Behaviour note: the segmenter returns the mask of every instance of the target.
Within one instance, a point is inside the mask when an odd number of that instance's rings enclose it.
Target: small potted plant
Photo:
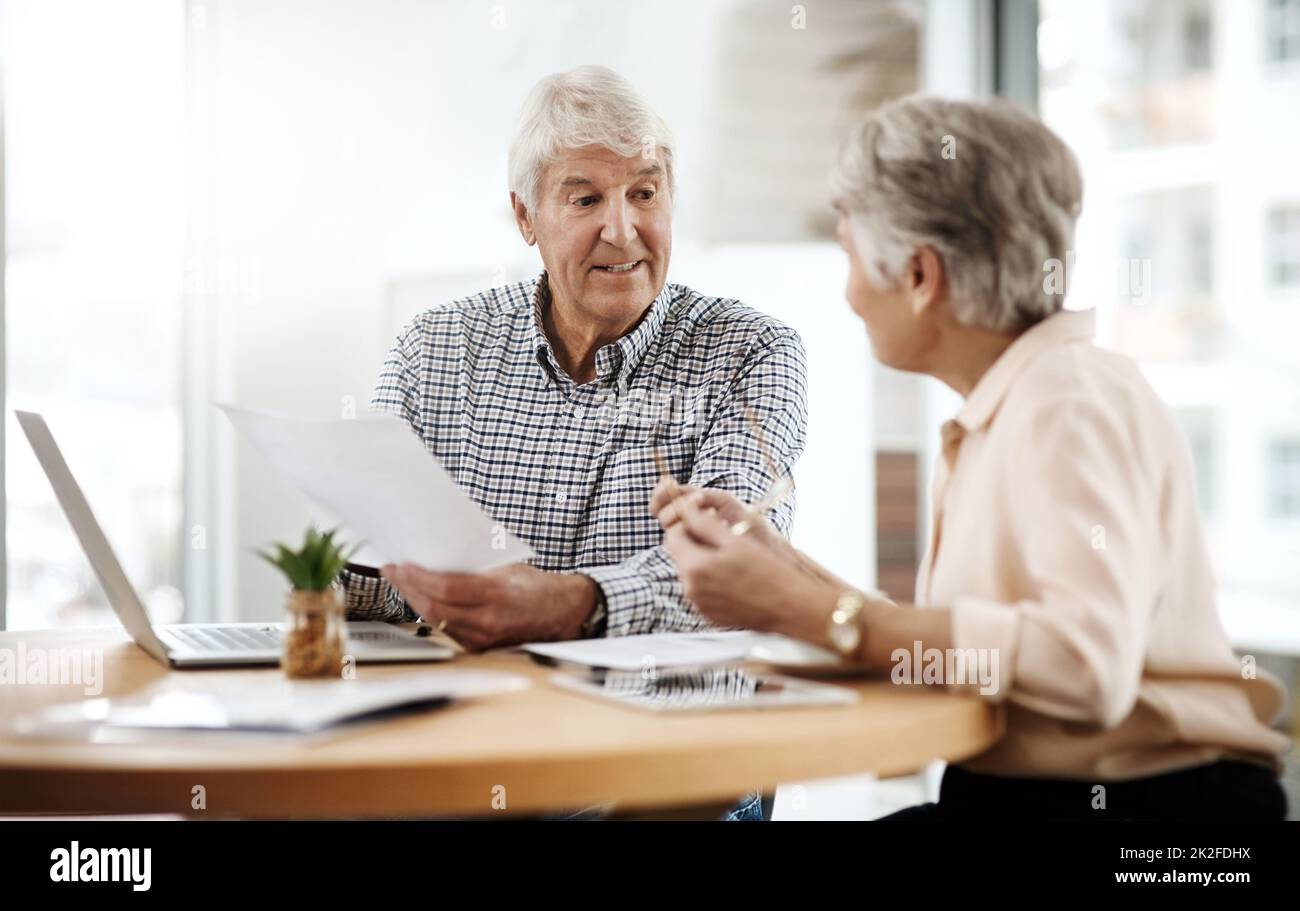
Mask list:
[[[285,573],[292,587],[287,599],[288,619],[283,638],[281,665],[286,675],[292,678],[328,677],[340,674],[346,640],[346,631],[343,602],[333,582],[346,561],[360,545],[347,550],[333,539],[337,529],[322,533],[310,526],[301,548],[295,551],[280,543],[273,544],[275,554],[259,551],[258,555]]]

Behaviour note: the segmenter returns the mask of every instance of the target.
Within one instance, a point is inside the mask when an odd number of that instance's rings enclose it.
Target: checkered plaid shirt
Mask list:
[[[489,290],[422,313],[402,329],[384,364],[370,408],[403,416],[468,496],[535,550],[534,565],[543,570],[584,573],[597,583],[605,601],[607,635],[696,630],[710,625],[686,600],[647,500],[659,476],[651,451],[657,445],[678,482],[728,490],[747,503],[760,499],[773,481],[744,413],[745,405],[754,410],[779,473],[790,473],[805,444],[806,368],[802,345],[794,330],[733,300],[703,296],[684,286],[668,283],[634,331],[597,351],[595,380],[577,386],[561,368],[541,327],[541,314],[550,299],[544,272],[538,278]],[[381,578],[345,570],[340,578],[350,619],[416,620],[400,595]],[[769,514],[775,526],[788,536],[795,511],[792,497]]]

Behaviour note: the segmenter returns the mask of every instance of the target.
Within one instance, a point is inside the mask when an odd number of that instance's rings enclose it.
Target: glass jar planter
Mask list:
[[[337,589],[331,588],[322,591],[292,590],[287,597],[287,617],[282,643],[281,666],[287,677],[294,678],[336,677],[341,675],[346,642],[346,629],[343,600]]]

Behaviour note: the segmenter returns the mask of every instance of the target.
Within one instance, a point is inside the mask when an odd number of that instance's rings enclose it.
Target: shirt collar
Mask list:
[[[1073,342],[1090,340],[1094,336],[1096,313],[1095,308],[1083,311],[1061,310],[1034,325],[1022,333],[1002,354],[977,382],[954,419],[964,432],[975,431],[990,422],[1022,368],[1040,353],[1053,347]]]
[[[543,369],[543,380],[548,381],[553,376],[563,376],[563,372],[556,361],[553,351],[543,329],[543,312],[549,301],[549,290],[544,271],[535,281],[532,297],[530,328],[528,335],[529,349]]]
[[[634,329],[614,342],[601,347],[596,354],[596,379],[603,381],[616,381],[625,386],[631,374],[641,362],[662,328],[675,294],[667,282],[641,320]],[[551,300],[547,276],[544,270],[536,281],[533,296],[531,333],[529,337],[532,351],[549,374],[557,378],[565,377],[543,328],[543,311]]]

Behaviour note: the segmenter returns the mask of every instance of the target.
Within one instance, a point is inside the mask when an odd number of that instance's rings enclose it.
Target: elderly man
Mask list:
[[[509,153],[510,198],[520,235],[539,250],[545,270],[535,279],[486,291],[422,313],[402,330],[384,365],[371,407],[401,414],[464,490],[498,521],[534,547],[536,560],[481,574],[434,573],[413,565],[384,566],[381,571],[351,565],[340,575],[351,619],[431,620],[474,651],[528,641],[701,629],[709,625],[686,600],[647,500],[659,477],[656,454],[676,480],[757,501],[773,481],[745,410],[755,413],[778,473],[790,472],[805,443],[805,356],[795,331],[733,300],[708,297],[666,280],[671,251],[675,145],[666,125],[625,80],[606,68],[584,67],[542,79],[526,101]],[[788,534],[794,505],[787,501],[770,515],[776,528]]]

